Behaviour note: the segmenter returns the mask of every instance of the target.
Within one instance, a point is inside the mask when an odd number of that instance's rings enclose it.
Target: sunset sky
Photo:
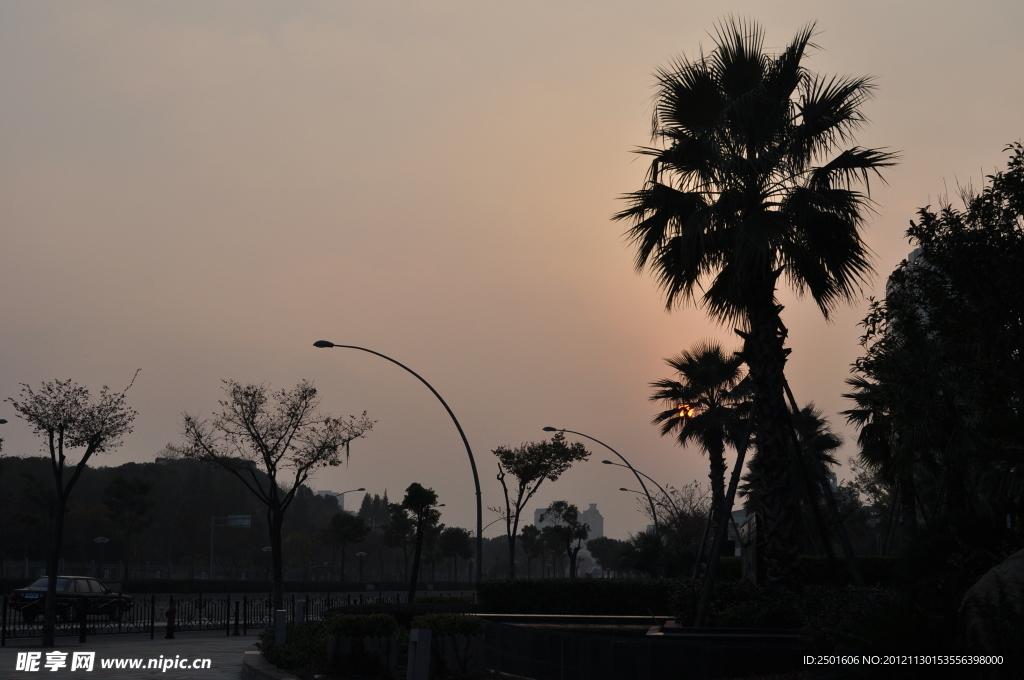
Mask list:
[[[543,438],[546,424],[578,430],[605,441],[662,484],[682,485],[707,476],[706,458],[658,436],[648,383],[669,375],[662,360],[705,338],[738,345],[729,328],[713,326],[695,307],[668,312],[652,278],[633,271],[633,254],[610,216],[623,207],[620,195],[640,188],[647,165],[631,151],[649,142],[654,70],[676,56],[710,50],[715,22],[732,14],[762,22],[770,49],[782,48],[806,23],[817,21],[816,50],[805,63],[812,71],[876,77],[877,94],[857,143],[899,151],[902,162],[871,188],[877,205],[865,232],[878,272],[860,299],[826,323],[812,303],[783,294],[793,350],[787,372],[799,401],[815,400],[850,439],[839,412],[869,295],[881,295],[886,276],[911,248],[903,234],[915,211],[1005,165],[1004,146],[1024,135],[1024,3],[1014,0],[962,2],[668,2],[423,0],[320,2],[286,1],[44,2],[0,0],[0,398],[18,396],[19,384],[71,378],[91,388],[123,388],[142,369],[127,397],[140,414],[123,448],[94,462],[149,461],[180,436],[182,412],[212,414],[225,378],[289,388],[305,377],[321,389],[323,411],[341,415],[369,412],[375,431],[353,445],[351,464],[319,473],[312,486],[340,491],[361,486],[397,498],[413,480],[434,488],[446,506],[442,522],[469,527],[475,522],[472,477],[459,436],[438,401],[412,377],[380,358],[349,350],[316,350],[315,339],[367,346],[409,365],[437,387],[463,424],[477,458],[486,506],[500,501],[492,448]],[[529,511],[561,498],[579,505],[598,502],[608,535],[621,538],[644,526],[626,471],[599,464],[609,453],[595,448],[593,458],[542,489]],[[40,442],[3,402],[4,455],[37,455]],[[856,454],[849,440],[840,458]]]

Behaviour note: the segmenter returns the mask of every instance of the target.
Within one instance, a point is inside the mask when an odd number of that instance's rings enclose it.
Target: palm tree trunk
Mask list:
[[[768,299],[751,305],[748,314],[750,332],[745,338],[743,354],[749,368],[755,395],[753,407],[754,429],[758,455],[762,467],[759,507],[764,521],[765,539],[765,563],[768,583],[790,589],[797,587],[797,558],[799,551],[799,503],[793,491],[800,482],[793,477],[789,428],[790,418],[784,395],[785,382],[784,369],[786,358],[779,308],[769,294]]]
[[[742,471],[747,447],[745,443],[741,443],[737,448],[737,458],[731,477],[723,508],[724,512],[720,515],[715,532],[715,538],[703,584],[701,598],[694,625],[696,629],[704,625],[711,599],[717,568],[727,532],[727,525]]]
[[[723,510],[725,502],[725,479],[726,465],[724,455],[724,446],[712,448],[708,450],[710,469],[709,475],[712,492],[712,526],[715,526],[714,521],[718,514]]]

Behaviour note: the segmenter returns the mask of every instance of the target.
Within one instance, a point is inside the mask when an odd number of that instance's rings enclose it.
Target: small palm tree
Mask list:
[[[754,434],[762,464],[768,576],[772,582],[787,583],[795,579],[798,509],[791,480],[789,418],[784,396],[785,332],[776,295],[781,275],[798,294],[808,293],[826,318],[839,303],[854,299],[870,270],[869,252],[859,233],[871,199],[856,187],[895,162],[892,153],[849,145],[854,132],[866,121],[860,107],[872,96],[871,79],[814,75],[801,64],[812,44],[813,25],[805,27],[779,55],[764,52],[764,31],[755,23],[729,19],[717,27],[714,50],[693,60],[681,58],[656,73],[659,87],[651,132],[661,146],[639,150],[653,159],[643,188],[626,196],[629,206],[614,217],[633,223],[626,235],[636,248],[636,269],[651,269],[666,294],[666,307],[697,300],[715,320],[742,325],[743,357],[749,369],[754,395]]]
[[[662,436],[674,433],[678,444],[682,446],[694,443],[708,455],[712,493],[712,518],[717,517],[725,502],[725,448],[740,437],[741,408],[748,398],[747,384],[743,382],[742,359],[735,355],[727,356],[719,344],[712,342],[704,342],[665,361],[677,373],[678,379],[665,379],[650,383],[656,389],[650,400],[666,402],[670,408],[657,414],[652,422],[660,425]]]

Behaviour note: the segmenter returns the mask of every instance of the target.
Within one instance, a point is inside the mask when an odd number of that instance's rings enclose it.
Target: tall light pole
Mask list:
[[[424,384],[442,404],[456,426],[467,452],[471,466],[474,480],[476,497],[477,530],[476,545],[477,567],[477,582],[482,581],[482,552],[483,548],[482,535],[482,500],[480,483],[474,457],[468,440],[459,422],[449,406],[437,391],[421,376],[410,368],[390,357],[378,352],[358,346],[336,344],[325,340],[321,340],[314,343],[316,348],[349,348],[369,353],[382,358],[395,364],[410,373]]]
[[[634,474],[643,489],[646,496],[649,502],[650,508],[656,531],[660,536],[660,526],[655,508],[654,502],[641,476],[631,464],[618,452],[610,446],[599,440],[586,434],[561,428],[549,427],[542,428],[546,432],[564,432],[574,434],[586,438],[599,444],[605,447],[618,457]]]

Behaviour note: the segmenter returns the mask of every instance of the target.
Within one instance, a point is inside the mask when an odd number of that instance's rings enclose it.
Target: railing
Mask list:
[[[201,593],[195,595],[165,595],[135,596],[131,605],[119,612],[101,613],[86,610],[84,625],[86,635],[129,633],[150,633],[151,639],[159,631],[166,635],[168,609],[174,605],[174,631],[224,630],[226,635],[242,635],[272,627],[274,608],[270,597],[245,595],[240,597],[222,596],[205,596]],[[299,602],[304,604],[305,620],[321,620],[328,610],[366,603],[400,603],[402,595],[328,594],[319,597],[299,596]],[[40,637],[42,633],[42,614],[31,611],[27,614],[10,603],[5,595],[0,610],[0,646],[4,646],[7,639]],[[83,620],[77,604],[58,607],[55,635],[62,636],[82,635]],[[295,594],[286,597],[284,605],[289,623],[296,620],[297,603]]]

